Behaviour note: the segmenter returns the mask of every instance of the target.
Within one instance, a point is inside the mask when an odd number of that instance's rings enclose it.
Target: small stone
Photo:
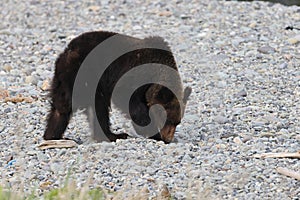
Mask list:
[[[248,27],[253,28],[257,26],[257,23],[255,22],[253,22],[248,25],[250,26]]]
[[[199,116],[190,114],[186,114],[184,117],[186,121],[191,122],[199,121]]]
[[[252,124],[253,127],[259,126],[263,126],[267,123],[264,121],[253,121]]]
[[[110,151],[115,148],[115,144],[110,142],[103,141],[101,144],[101,147],[104,152],[106,152]]]
[[[169,11],[163,11],[159,13],[159,16],[163,16],[168,17],[172,15],[173,13]]]
[[[274,53],[275,51],[276,50],[272,47],[268,45],[258,48],[258,50],[260,53],[267,54]]]
[[[28,150],[27,155],[32,156],[36,155],[38,153],[35,151],[31,151],[33,150],[29,151]]]
[[[217,108],[221,106],[223,102],[223,101],[219,99],[214,101],[211,103],[212,106]]]
[[[289,131],[286,129],[282,128],[279,132],[281,134],[285,134],[285,135],[289,134]]]
[[[37,158],[39,162],[48,162],[49,158],[48,160],[48,156],[43,153],[44,152],[38,151],[37,154]]]
[[[191,19],[191,16],[185,15],[181,15],[180,18],[185,20],[186,19]]]
[[[3,69],[5,72],[10,72],[12,68],[13,67],[9,65],[5,65],[4,64]]]
[[[52,163],[50,165],[50,170],[56,174],[59,172],[60,168],[60,164],[56,162]]]
[[[289,40],[287,41],[291,44],[298,44],[300,41],[300,35],[296,35],[295,37],[287,39]]]
[[[241,137],[236,137],[233,139],[234,143],[238,144],[242,144],[244,142],[239,138]]]
[[[8,113],[11,112],[11,108],[6,108],[5,110],[4,108],[4,113]]]
[[[64,39],[68,36],[63,35],[59,35],[58,38],[59,39]]]
[[[160,196],[159,194],[160,197],[165,199],[169,199],[171,196],[170,192],[167,186],[164,184],[161,189],[160,192]]]
[[[89,6],[88,9],[89,11],[98,12],[100,10],[100,6]]]
[[[40,182],[41,181],[45,179],[45,176],[43,175],[38,175],[37,178]]]
[[[247,108],[241,107],[243,108],[236,107],[238,108],[233,108],[232,110],[232,114],[235,116],[245,113],[247,110]]]
[[[294,57],[290,54],[284,54],[283,57],[288,60],[290,60]]]
[[[280,64],[279,68],[282,69],[286,69],[288,66],[289,65],[285,62],[281,64]]]
[[[237,93],[236,96],[239,97],[246,97],[247,95],[247,91],[244,89],[243,89]]]
[[[217,87],[220,88],[225,88],[227,86],[227,82],[225,81],[218,81],[217,83]]]
[[[149,194],[151,192],[149,190],[146,186],[142,188],[144,189],[141,190],[141,192]]]
[[[29,75],[31,76],[26,76],[25,79],[25,83],[30,84],[36,85],[37,83],[37,78],[35,76]]]
[[[267,123],[268,122],[261,120],[263,121],[253,121],[252,123],[252,127],[255,129],[253,130],[259,131],[263,129],[263,128]]]
[[[50,85],[49,80],[45,80],[42,85],[41,88],[44,92],[45,91],[50,90]]]
[[[220,124],[224,124],[229,122],[230,120],[226,117],[219,115],[215,117],[214,120],[216,122]]]
[[[232,132],[225,132],[227,133],[222,133],[220,137],[220,139],[227,139],[228,138],[237,136],[237,134]]]
[[[245,143],[248,141],[249,141],[253,138],[249,135],[244,135],[246,136],[243,136],[242,142]]]
[[[220,62],[229,58],[227,55],[223,54],[217,54],[219,55],[215,55],[211,57],[211,61]]]

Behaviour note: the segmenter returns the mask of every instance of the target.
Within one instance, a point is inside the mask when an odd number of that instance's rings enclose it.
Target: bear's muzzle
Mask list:
[[[176,126],[175,125],[171,125],[167,124],[161,129],[160,134],[162,139],[165,143],[169,143],[173,140],[175,131],[176,130]]]

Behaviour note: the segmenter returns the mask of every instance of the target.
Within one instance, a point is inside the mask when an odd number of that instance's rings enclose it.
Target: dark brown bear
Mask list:
[[[143,64],[154,63],[164,65],[176,70],[177,75],[179,76],[177,67],[173,56],[166,42],[161,37],[152,37],[141,39],[131,37],[110,32],[98,31],[85,33],[72,40],[62,54],[60,54],[55,64],[55,74],[52,83],[50,95],[52,100],[50,112],[48,116],[46,130],[44,134],[44,140],[62,139],[65,130],[69,122],[72,112],[79,108],[86,108],[88,118],[92,125],[94,139],[100,142],[104,138],[98,133],[102,130],[107,138],[111,141],[127,138],[127,134],[113,134],[110,129],[109,114],[113,91],[119,79],[132,69]],[[129,103],[129,114],[124,105],[118,101],[113,101],[114,104],[129,116],[133,120],[135,129],[138,134],[145,135],[139,128],[150,124],[152,117],[149,108],[153,105],[158,104],[165,108],[166,114],[166,120],[164,124],[160,124],[160,114],[153,114],[154,123],[151,123],[156,133],[149,136],[151,139],[162,140],[167,143],[173,140],[176,127],[181,121],[187,100],[191,92],[190,87],[183,90],[180,78],[170,77],[173,81],[172,85],[175,85],[176,95],[172,91],[160,84],[150,83],[142,85],[131,95]],[[124,45],[136,46],[135,50],[126,53],[120,56],[111,63],[107,67],[97,83],[97,88],[94,96],[85,94],[88,89],[82,89],[84,99],[94,98],[94,105],[90,105],[89,101],[84,101],[73,95],[75,79],[81,66],[92,51],[100,44],[106,40],[117,35],[121,37],[120,48]],[[162,46],[162,49],[150,48],[137,48],[140,47],[146,47],[150,45],[155,46],[155,45]],[[169,75],[164,72],[160,72],[159,76],[163,79]],[[94,76],[92,71],[87,79],[98,79]],[[126,91],[131,85],[123,85],[122,91]],[[143,74],[139,77],[147,76],[149,74]],[[101,54],[97,56],[104,59]],[[136,78],[132,77],[133,81]]]

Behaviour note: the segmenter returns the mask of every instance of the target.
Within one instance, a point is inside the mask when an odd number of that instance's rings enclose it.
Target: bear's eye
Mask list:
[[[163,87],[158,93],[156,97],[156,98],[160,103],[165,104],[173,101],[174,97],[174,94],[167,88]]]
[[[176,126],[182,122],[180,121],[175,121],[168,119],[167,118],[166,124],[168,124]]]

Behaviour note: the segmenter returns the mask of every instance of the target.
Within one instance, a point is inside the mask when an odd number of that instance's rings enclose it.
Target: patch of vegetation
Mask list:
[[[39,199],[50,200],[100,200],[105,199],[105,193],[100,189],[90,189],[86,186],[77,190],[75,182],[69,182],[68,184],[61,188],[55,189],[53,189],[42,196],[37,196],[33,195],[25,196],[1,187],[0,188],[0,200],[35,200]]]

